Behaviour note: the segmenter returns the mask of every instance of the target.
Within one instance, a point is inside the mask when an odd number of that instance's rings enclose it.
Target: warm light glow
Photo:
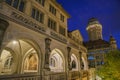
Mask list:
[[[13,42],[14,46],[17,42],[15,39]]]

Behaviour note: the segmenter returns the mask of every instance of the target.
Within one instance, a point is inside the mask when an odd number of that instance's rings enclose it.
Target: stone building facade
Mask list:
[[[89,41],[85,42],[84,43],[84,44],[86,47],[88,51],[88,60],[89,66],[90,68],[94,68],[99,69],[101,66],[102,65],[104,64],[104,57],[105,53],[109,52],[109,51],[117,49],[117,47],[116,40],[111,36],[110,35],[110,39],[109,41],[105,41],[102,36],[102,26],[99,21],[95,18],[90,18],[88,22],[88,25],[86,29],[88,33],[89,37]]]
[[[67,26],[67,20],[70,16],[69,15],[62,7],[62,6],[57,3],[56,0],[1,0],[0,3],[0,80],[88,80],[88,72],[87,53],[87,49],[83,46],[82,41],[83,43],[83,38],[78,30],[73,31],[68,33]]]

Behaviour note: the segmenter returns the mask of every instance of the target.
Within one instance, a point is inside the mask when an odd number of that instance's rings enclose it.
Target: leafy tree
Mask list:
[[[108,53],[105,54],[105,64],[97,71],[98,75],[104,79],[105,80],[120,80],[120,51],[116,50],[117,51],[112,51]]]

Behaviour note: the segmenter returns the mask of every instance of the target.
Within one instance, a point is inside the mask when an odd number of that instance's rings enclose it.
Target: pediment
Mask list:
[[[70,33],[73,35],[73,36],[81,41],[83,41],[83,38],[79,30],[75,30]]]

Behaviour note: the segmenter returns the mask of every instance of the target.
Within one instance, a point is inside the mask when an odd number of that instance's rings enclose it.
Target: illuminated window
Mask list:
[[[38,66],[38,61],[37,54],[32,54],[32,53],[28,56],[27,57],[25,60],[24,67],[24,71],[27,72],[37,72]]]
[[[44,14],[40,11],[34,8],[32,10],[32,15],[31,13],[32,18],[33,18],[42,23],[44,22]]]
[[[49,18],[48,21],[48,27],[54,30],[55,32],[56,30],[56,26],[57,28],[56,24],[57,23],[53,20]]]
[[[23,12],[25,3],[24,0],[5,0],[6,3],[12,6],[22,12]]]
[[[9,58],[5,61],[4,68],[6,69],[10,69],[12,64],[13,58],[11,57],[7,57]]]
[[[10,51],[4,50],[3,50],[0,57],[1,61],[1,65],[2,64],[0,68],[2,69],[0,69],[2,73],[10,73],[12,69],[13,61],[13,57]]]
[[[53,58],[51,58],[50,62],[50,66],[55,67],[55,59]]]

